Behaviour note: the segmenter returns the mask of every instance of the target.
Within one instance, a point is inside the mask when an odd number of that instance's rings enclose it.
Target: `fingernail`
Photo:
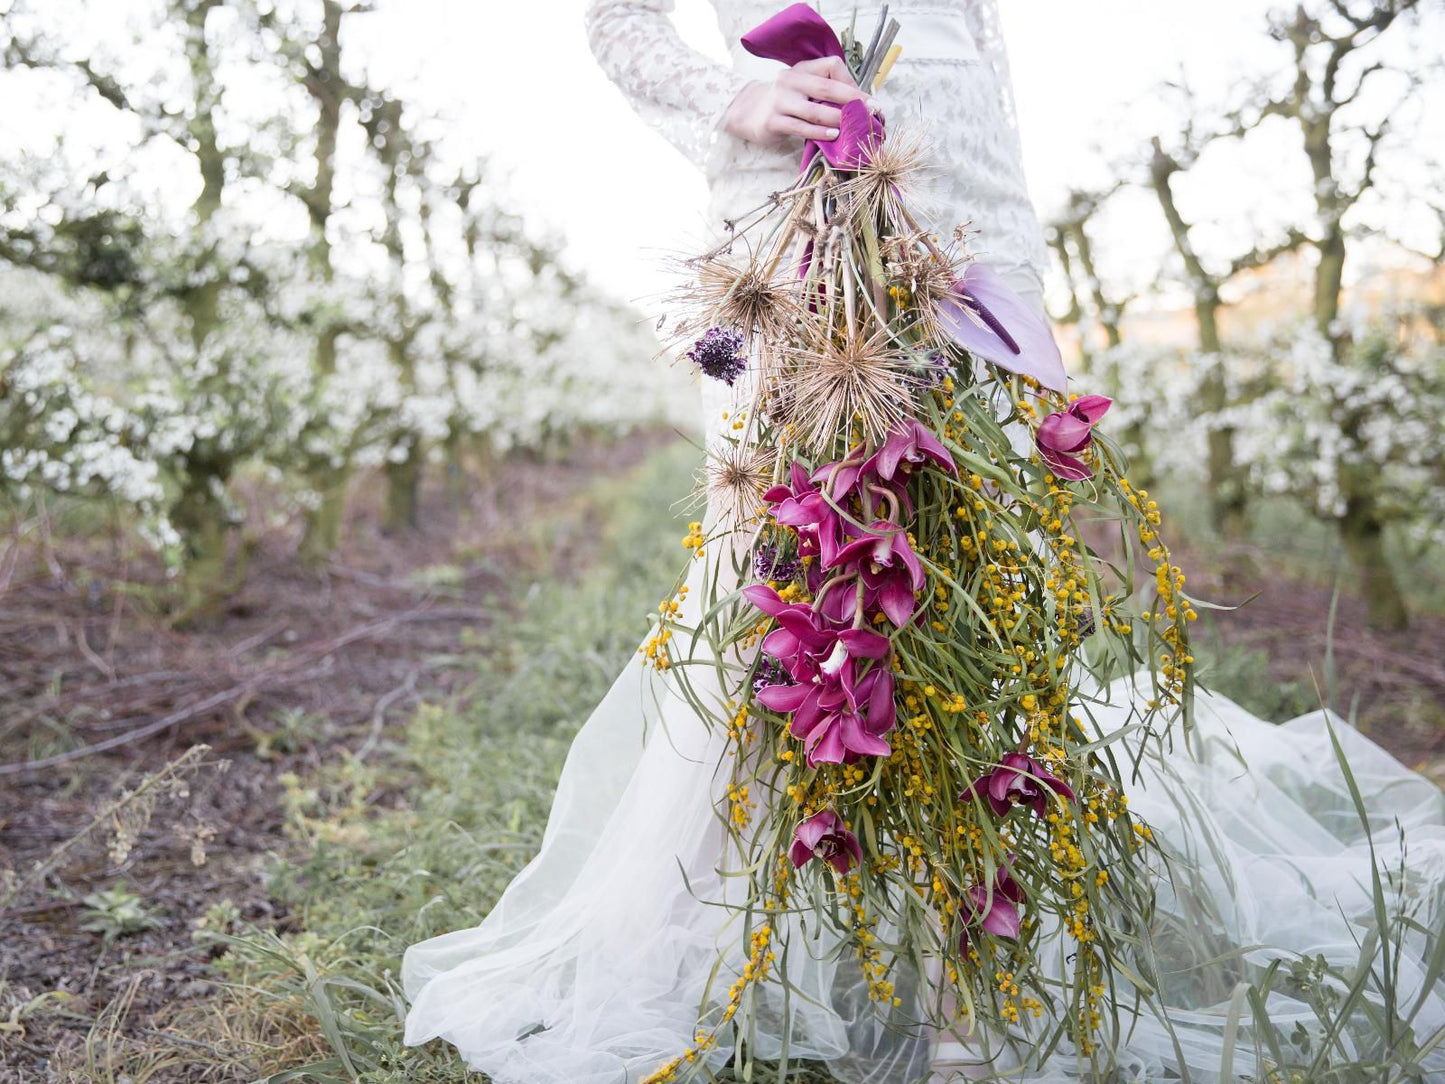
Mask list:
[[[826,128],[826,139],[833,140],[837,138],[839,134],[839,129],[835,128]]]

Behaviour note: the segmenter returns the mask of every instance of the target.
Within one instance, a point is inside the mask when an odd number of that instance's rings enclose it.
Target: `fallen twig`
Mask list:
[[[403,613],[365,623],[337,637],[302,648],[283,663],[257,671],[234,685],[186,707],[175,710],[154,721],[111,738],[39,760],[0,765],[0,778],[31,773],[58,766],[142,740],[262,688],[296,682],[312,675],[301,672],[311,664],[356,641],[370,638],[399,624],[426,618],[428,606],[420,606]]]
[[[384,726],[386,713],[393,704],[404,696],[414,693],[417,680],[423,668],[418,666],[411,671],[403,682],[378,699],[371,714],[371,727],[367,737],[355,754],[355,761],[364,760],[374,749],[378,742]]]

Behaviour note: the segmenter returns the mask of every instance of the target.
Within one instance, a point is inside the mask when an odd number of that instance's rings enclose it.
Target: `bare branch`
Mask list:
[[[1313,243],[1312,239],[1301,230],[1291,227],[1284,239],[1273,245],[1257,247],[1236,257],[1231,261],[1226,278],[1231,278],[1245,271],[1268,265],[1280,256]]]

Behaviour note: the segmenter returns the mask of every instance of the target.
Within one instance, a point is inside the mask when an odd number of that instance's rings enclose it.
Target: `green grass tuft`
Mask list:
[[[365,1081],[367,1084],[472,1080],[446,1043],[404,1049],[400,1044],[405,1007],[397,983],[400,957],[408,943],[480,922],[507,883],[538,848],[559,770],[573,735],[647,634],[647,616],[668,590],[684,558],[685,513],[672,505],[689,488],[697,454],[681,442],[657,453],[633,473],[589,491],[580,504],[536,526],[536,549],[550,554],[533,581],[514,584],[514,614],[472,634],[480,672],[469,690],[450,704],[428,704],[410,722],[401,745],[390,758],[325,765],[313,778],[287,780],[287,817],[297,843],[293,857],[277,865],[272,894],[290,911],[281,935],[266,930],[223,939],[227,954],[217,964],[231,986],[224,1006],[233,1032],[273,1036],[253,1043],[231,1043],[239,1067],[274,1080]],[[312,1041],[279,1042],[274,1036],[308,1031]],[[235,1013],[252,1014],[251,1027],[235,1029]]]

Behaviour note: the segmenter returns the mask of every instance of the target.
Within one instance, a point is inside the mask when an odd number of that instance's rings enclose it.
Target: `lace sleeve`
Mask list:
[[[980,54],[993,71],[1002,115],[1010,127],[1017,129],[1017,123],[1009,65],[997,8],[996,0],[968,0],[963,6],[965,18]]]
[[[591,0],[585,17],[590,47],[607,76],[620,88],[636,112],[701,169],[728,105],[749,80],[721,63],[714,62],[684,43],[669,17],[675,0]]]
[[[1007,53],[996,0],[963,0],[962,5],[965,19],[981,57],[992,72],[995,96],[1003,126],[1000,134],[1006,143],[1009,160],[1016,166],[1020,188],[1026,192],[1022,161],[1022,150]],[[1025,203],[1025,209],[1011,225],[1021,262],[1015,270],[1026,272],[1036,283],[1035,297],[1041,308],[1042,282],[1048,261],[1043,231],[1032,206]]]

